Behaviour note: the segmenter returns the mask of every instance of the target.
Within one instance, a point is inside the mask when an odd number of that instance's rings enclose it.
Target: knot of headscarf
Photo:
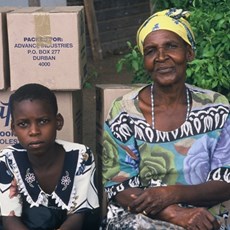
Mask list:
[[[149,33],[153,31],[160,30],[168,30],[173,32],[180,36],[183,40],[191,46],[194,51],[195,49],[195,38],[193,32],[189,23],[186,19],[188,18],[190,14],[188,11],[184,11],[181,9],[172,8],[159,12],[155,13],[152,15],[146,20],[144,22],[139,28],[137,32],[137,45],[141,53],[143,54],[143,44],[144,40]]]

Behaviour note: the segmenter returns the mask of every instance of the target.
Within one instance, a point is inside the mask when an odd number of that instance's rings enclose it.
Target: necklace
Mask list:
[[[152,128],[154,129],[155,124],[154,121],[154,104],[153,89],[153,83],[151,86],[151,107],[152,123]],[[189,90],[186,86],[186,93],[187,105],[186,120],[188,119],[190,110],[190,99]]]

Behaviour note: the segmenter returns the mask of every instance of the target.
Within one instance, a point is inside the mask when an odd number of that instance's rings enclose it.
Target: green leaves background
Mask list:
[[[195,35],[197,47],[195,60],[189,63],[187,71],[187,82],[200,87],[213,90],[223,94],[230,100],[230,4],[225,0],[208,0],[210,1],[202,0],[187,0],[183,1],[179,0],[170,0],[172,1],[164,0],[160,1],[152,0],[151,4],[154,11],[162,10],[170,7],[182,8],[191,12],[191,15],[189,21],[193,29]],[[144,70],[142,57],[137,48],[136,45],[132,45],[130,42],[127,42],[130,52],[124,55],[118,62],[116,68],[119,73],[124,68],[133,73],[133,79],[132,83],[149,83],[151,80],[146,71]]]

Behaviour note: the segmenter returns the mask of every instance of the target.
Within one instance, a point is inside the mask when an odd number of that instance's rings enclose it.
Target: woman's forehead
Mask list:
[[[157,44],[158,43],[174,41],[180,43],[184,43],[183,39],[180,36],[173,32],[168,30],[156,30],[158,31],[153,31],[148,34],[144,40],[144,45],[147,42],[153,42]]]

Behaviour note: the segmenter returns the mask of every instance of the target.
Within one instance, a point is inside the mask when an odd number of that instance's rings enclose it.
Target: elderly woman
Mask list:
[[[195,41],[191,27],[186,19],[189,13],[178,9],[171,9],[155,13],[142,24],[137,33],[137,43],[140,51],[143,55],[145,68],[152,77],[153,83],[134,90],[122,97],[114,101],[104,126],[103,175],[103,182],[109,200],[106,229],[203,229],[230,229],[229,215],[230,211],[228,200],[230,200],[230,121],[229,102],[224,96],[216,92],[196,87],[185,83],[186,79],[186,64],[194,59]]]

